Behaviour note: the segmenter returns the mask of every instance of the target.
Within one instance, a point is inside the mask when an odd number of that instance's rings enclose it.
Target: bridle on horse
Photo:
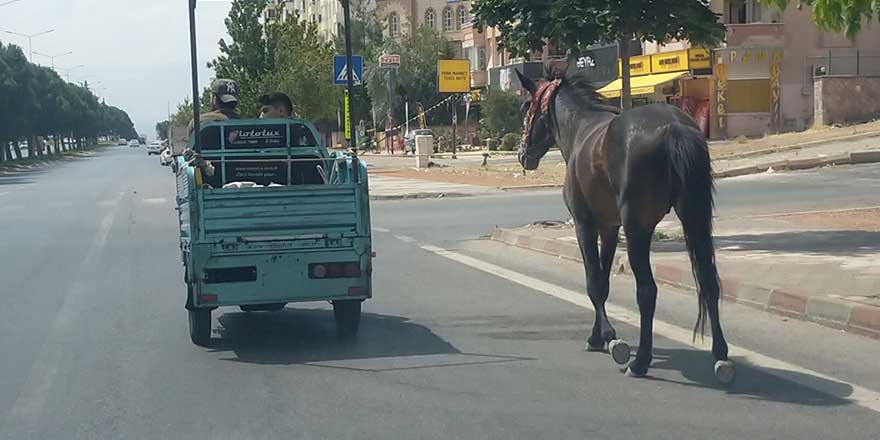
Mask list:
[[[540,84],[532,97],[528,110],[525,115],[524,124],[523,145],[526,146],[530,145],[530,136],[532,123],[539,108],[542,114],[548,112],[550,104],[562,80],[556,79],[551,81],[547,81]]]

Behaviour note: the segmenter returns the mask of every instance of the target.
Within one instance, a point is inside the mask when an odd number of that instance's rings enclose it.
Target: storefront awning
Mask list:
[[[633,77],[630,78],[632,96],[652,94],[657,86],[679,78],[689,74],[684,70],[683,72],[676,72],[655,74]],[[597,92],[606,98],[617,98],[621,95],[622,80],[619,78],[598,90]]]

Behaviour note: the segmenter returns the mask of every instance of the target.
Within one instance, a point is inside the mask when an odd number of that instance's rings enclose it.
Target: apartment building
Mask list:
[[[335,38],[343,29],[344,18],[342,4],[337,0],[273,0],[268,3],[264,13],[264,19],[268,22],[287,19],[297,13],[301,18],[315,24],[320,35],[327,39]],[[363,5],[368,11],[375,7],[373,0],[352,0],[352,10]]]

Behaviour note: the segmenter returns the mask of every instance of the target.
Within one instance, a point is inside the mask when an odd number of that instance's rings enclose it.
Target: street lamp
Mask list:
[[[50,59],[51,61],[51,66],[54,71],[55,67],[55,59],[58,58],[68,55],[72,54],[74,52],[70,51],[54,55],[50,55],[39,52],[34,51],[33,53]]]
[[[50,29],[48,30],[32,34],[24,34],[8,30],[4,32],[14,35],[26,38],[28,39],[29,49],[29,61],[33,63],[33,58],[32,41],[33,37],[34,37],[54,32],[54,29]]]
[[[79,65],[73,66],[72,67],[64,68],[59,67],[58,69],[61,70],[66,71],[65,75],[66,77],[67,82],[70,82],[70,73],[74,70],[80,68],[85,67],[84,63]]]

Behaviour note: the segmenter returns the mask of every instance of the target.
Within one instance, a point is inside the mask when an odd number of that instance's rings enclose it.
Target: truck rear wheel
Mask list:
[[[338,336],[344,339],[353,338],[358,332],[361,315],[361,300],[345,300],[341,301],[334,301],[333,304],[336,327]]]
[[[189,330],[191,339],[194,345],[205,346],[210,342],[211,332],[211,309],[195,309],[188,310]]]

